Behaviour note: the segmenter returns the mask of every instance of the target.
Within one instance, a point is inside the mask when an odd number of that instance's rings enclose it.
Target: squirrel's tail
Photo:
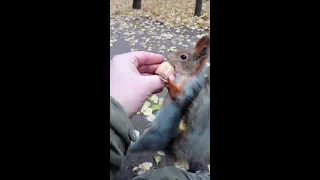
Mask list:
[[[150,128],[145,131],[137,140],[137,141],[132,143],[128,148],[128,152],[150,151],[154,151],[163,150],[167,146],[169,142],[175,134],[179,124],[180,120],[183,115],[183,109],[169,97],[165,99],[165,100],[162,106],[158,112],[155,119]]]

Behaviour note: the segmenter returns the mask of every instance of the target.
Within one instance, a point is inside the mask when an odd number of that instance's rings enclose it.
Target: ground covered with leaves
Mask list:
[[[197,29],[210,30],[210,0],[203,0],[202,7],[202,15],[199,17],[194,17],[195,5],[196,0],[142,0],[142,10],[133,10],[132,8],[133,0],[110,0],[110,16],[115,16],[130,17],[134,19],[138,17],[143,17],[153,19],[163,23],[168,27],[174,27],[185,26],[193,29]]]
[[[132,0],[110,0],[111,7],[110,22],[110,59],[115,55],[132,51],[147,51],[161,54],[167,57],[168,54],[175,51],[193,48],[197,40],[208,33],[209,28],[208,19],[210,18],[208,1],[203,1],[203,16],[198,18],[193,18],[195,0],[142,0],[142,10],[132,10]],[[125,158],[123,165],[117,175],[119,179],[131,179],[153,167],[158,168],[173,165],[180,168],[190,168],[183,164],[175,163],[161,151],[152,153],[148,152],[129,154]],[[132,119],[133,126],[137,135],[142,134],[152,123],[158,110],[161,106],[167,91],[165,88],[161,93],[153,95],[146,101],[141,109]],[[194,163],[194,169],[209,170],[206,162],[198,161]]]

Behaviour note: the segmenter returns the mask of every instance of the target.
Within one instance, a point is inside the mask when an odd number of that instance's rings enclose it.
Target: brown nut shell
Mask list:
[[[163,80],[166,80],[169,76],[174,74],[175,73],[174,68],[169,62],[163,62],[163,63],[159,65],[160,66],[156,69],[155,73],[160,76]]]

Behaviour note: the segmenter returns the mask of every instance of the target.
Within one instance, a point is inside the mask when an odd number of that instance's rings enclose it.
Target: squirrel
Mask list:
[[[188,112],[183,117],[181,121],[183,128],[179,128],[177,134],[171,141],[167,148],[167,152],[169,152],[172,157],[174,157],[175,161],[185,160],[188,161],[194,158],[198,159],[203,157],[210,161],[210,78],[208,78],[198,95],[194,100],[190,106]],[[208,77],[210,72],[207,71]]]
[[[175,69],[175,80],[173,83],[168,77],[166,80],[168,94],[165,98],[163,104],[157,113],[154,121],[148,129],[138,138],[136,142],[132,142],[128,149],[128,152],[151,151],[164,151],[175,159],[179,159],[188,160],[197,156],[201,156],[210,151],[210,73],[208,65],[210,62],[210,36],[208,35],[199,39],[194,48],[190,50],[184,50],[169,54],[167,60]],[[179,129],[179,125],[182,121],[187,128],[183,130]],[[202,148],[200,153],[198,148]],[[206,138],[198,138],[202,136]]]

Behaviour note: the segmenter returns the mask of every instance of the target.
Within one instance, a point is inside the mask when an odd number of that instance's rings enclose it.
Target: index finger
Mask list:
[[[154,53],[141,51],[136,51],[138,52],[132,52],[127,54],[129,54],[133,57],[132,60],[132,62],[137,68],[141,66],[147,65],[151,65],[160,64],[164,61],[164,57],[163,55]]]

